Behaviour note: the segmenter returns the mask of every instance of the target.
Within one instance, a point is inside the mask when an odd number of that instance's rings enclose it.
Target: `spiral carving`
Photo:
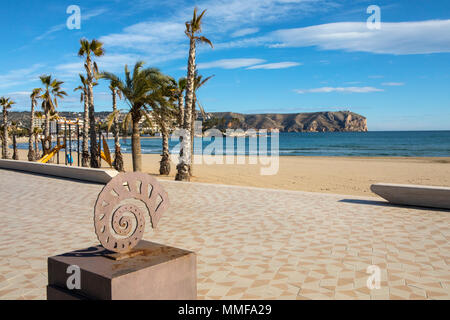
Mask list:
[[[145,230],[145,213],[143,207],[149,213],[152,227],[156,228],[160,218],[169,205],[168,195],[156,179],[147,174],[135,172],[133,173],[122,173],[118,175],[107,184],[100,193],[95,204],[94,217],[94,221],[95,231],[99,240],[103,247],[111,251],[119,253],[126,253],[133,249],[139,242],[142,238]],[[136,200],[143,205],[139,206],[129,200]]]

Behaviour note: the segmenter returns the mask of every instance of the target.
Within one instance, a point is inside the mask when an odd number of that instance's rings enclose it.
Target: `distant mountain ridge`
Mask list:
[[[218,124],[215,126],[219,129],[234,128],[232,129],[241,128],[245,130],[252,129],[277,129],[281,132],[368,132],[367,120],[364,116],[348,111],[340,111],[336,112],[321,112],[305,113],[277,114],[273,113],[269,114],[244,114],[229,112],[225,112],[207,113],[210,117],[218,119]]]
[[[363,132],[368,131],[367,124],[367,120],[364,116],[348,111],[340,111],[336,112],[323,112],[303,113],[281,114],[269,113],[271,114],[245,114],[229,112],[225,112],[207,113],[211,127],[215,127],[223,131],[229,128],[234,129],[240,128],[244,130],[253,129],[278,129],[282,132]],[[19,122],[26,126],[29,124],[30,112],[10,112],[9,120]],[[59,112],[60,117],[65,117],[69,119],[82,118],[82,112]],[[96,116],[104,121],[111,112],[96,112]],[[3,119],[0,112],[0,120]],[[200,120],[201,115],[198,113]],[[216,120],[211,122],[212,119]]]

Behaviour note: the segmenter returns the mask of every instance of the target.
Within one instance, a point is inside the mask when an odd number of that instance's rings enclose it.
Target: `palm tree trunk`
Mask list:
[[[44,147],[44,154],[49,154],[52,146],[51,132],[50,123],[50,112],[48,109],[46,112],[46,118],[45,131],[44,136],[45,134]],[[53,163],[53,158],[52,158],[50,159],[49,159],[48,163]]]
[[[179,116],[179,127],[181,128],[183,127],[184,119],[184,98],[182,94],[181,92],[178,98]]]
[[[19,159],[17,151],[17,144],[16,135],[14,132],[12,136],[13,144],[13,160],[19,160]]]
[[[2,158],[5,159],[9,159],[8,140],[8,129],[7,120],[8,122],[7,111],[5,107],[3,109],[3,123],[4,125],[2,146]]]
[[[194,87],[195,67],[196,46],[195,39],[191,38],[190,41],[190,45],[188,65],[188,71],[186,89],[185,109],[184,118],[184,125],[183,123],[184,134],[183,138],[181,142],[180,155],[180,161],[177,167],[177,174],[174,180],[181,181],[189,181],[190,177],[189,172],[191,164],[191,152],[190,154],[191,146],[191,126],[192,108],[192,104],[194,100]]]
[[[39,153],[40,155],[39,148],[38,135],[37,133],[34,137],[35,141],[34,140],[35,148],[35,160],[39,160],[40,156]]]
[[[169,175],[170,173],[170,164],[169,143],[169,136],[168,131],[164,123],[161,125],[162,143],[162,158],[160,162],[160,174],[163,175]]]
[[[47,110],[45,113],[45,117],[46,117],[45,121],[44,136],[44,154],[48,154],[48,153],[50,149],[49,141],[50,131],[50,111]]]
[[[190,129],[191,131],[191,147],[190,151],[191,161],[192,162],[190,166],[189,171],[190,176],[193,176],[194,166],[193,159],[194,161],[194,146],[195,130],[196,110],[195,105],[196,107],[196,97],[194,92],[194,97],[192,105],[191,125]]]
[[[113,103],[114,121],[114,132],[115,152],[113,166],[117,171],[122,172],[124,171],[123,158],[121,153],[120,138],[120,130],[119,123],[118,114],[116,114],[117,108],[116,96],[116,92],[115,88],[112,92]]]
[[[82,135],[83,139],[82,144],[82,167],[88,167],[89,165],[89,148],[88,144],[89,134],[89,104],[87,92],[84,92],[84,110],[83,131]]]
[[[93,96],[93,94],[90,90],[89,95],[89,111],[90,133],[90,152],[91,156],[90,159],[90,163],[92,168],[100,168],[98,156],[99,155],[97,141],[97,134],[95,117],[95,113],[92,96]]]
[[[141,117],[137,115],[133,115],[132,120],[132,149],[133,171],[136,172],[141,172],[142,170],[142,159],[141,150],[140,135],[139,122]]]
[[[35,102],[36,101],[32,100],[31,105],[31,115],[30,119],[29,146],[28,157],[28,161],[35,161],[36,156],[35,153],[33,146],[33,140],[34,122],[34,118]]]
[[[95,113],[93,91],[93,78],[91,62],[87,60],[86,64],[87,68],[88,88],[89,113],[90,127],[90,151],[91,155],[90,159],[91,167],[94,168],[99,168],[100,166],[98,145],[97,144],[97,134],[95,118]]]

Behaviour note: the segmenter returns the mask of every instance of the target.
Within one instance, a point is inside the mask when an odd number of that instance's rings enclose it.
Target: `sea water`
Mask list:
[[[279,156],[350,156],[373,157],[450,157],[450,131],[374,131],[370,132],[336,132],[314,133],[279,133]],[[250,147],[250,140],[256,138],[244,137],[235,137],[234,142],[234,150],[229,153],[251,155],[257,154],[259,150]],[[142,154],[160,154],[162,149],[160,138],[141,138]],[[195,138],[195,153],[199,154],[214,141],[214,138]],[[123,153],[131,153],[131,137],[121,139],[121,149]],[[172,139],[169,144],[171,152],[178,153],[178,139]],[[271,134],[267,136],[259,136],[258,139],[267,139],[267,149],[269,155],[271,148]],[[114,141],[110,135],[108,141],[109,149],[114,153]],[[225,153],[226,142],[223,138],[223,147],[216,150],[215,154]],[[17,146],[22,149],[28,149],[28,143],[22,143]],[[76,153],[77,143],[73,140],[72,151]],[[236,148],[240,144],[245,144],[245,150]]]

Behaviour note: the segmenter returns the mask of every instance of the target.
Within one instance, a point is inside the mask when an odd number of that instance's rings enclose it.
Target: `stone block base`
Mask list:
[[[47,300],[83,299],[104,300],[195,300],[197,295],[196,255],[192,252],[147,241],[142,241],[133,249],[144,252],[139,255],[123,259],[115,259],[111,257],[111,252],[106,250],[101,246],[76,251],[48,258],[48,275]],[[77,286],[79,282],[79,289],[75,288],[70,290],[69,287]]]

